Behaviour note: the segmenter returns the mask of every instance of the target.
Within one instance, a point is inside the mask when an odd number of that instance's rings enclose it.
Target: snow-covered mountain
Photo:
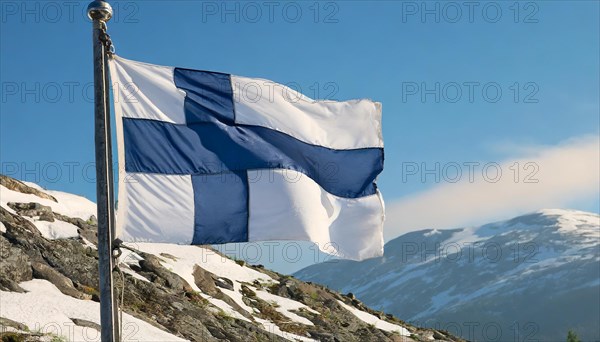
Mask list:
[[[350,292],[371,307],[393,313],[417,325],[441,328],[469,340],[490,341],[564,341],[569,329],[576,331],[582,340],[600,341],[600,216],[576,210],[543,210],[504,221],[481,226],[456,229],[415,231],[399,237],[385,244],[385,255],[380,258],[357,262],[339,260],[310,266],[294,274],[298,279],[319,283],[344,293]]]
[[[392,316],[368,308],[354,298],[342,295],[318,285],[310,284],[270,271],[259,265],[253,266],[228,258],[208,247],[139,243],[125,245],[119,261],[120,272],[113,273],[117,295],[124,289],[122,341],[422,341],[457,341],[461,340],[442,331],[416,328]],[[34,184],[25,183],[0,174],[0,341],[99,341],[98,268],[97,264],[95,204],[81,197],[61,192],[45,190]]]

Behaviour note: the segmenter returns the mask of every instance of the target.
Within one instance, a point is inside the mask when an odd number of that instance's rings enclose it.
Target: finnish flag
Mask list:
[[[383,168],[384,155],[381,128],[381,104],[369,100],[335,101],[315,101],[288,87],[266,80],[213,72],[146,64],[114,56],[110,62],[116,118],[119,165],[117,236],[125,242],[157,242],[198,245],[275,240],[302,240],[315,242],[321,250],[345,258],[359,260],[383,255],[384,201],[374,181]]]

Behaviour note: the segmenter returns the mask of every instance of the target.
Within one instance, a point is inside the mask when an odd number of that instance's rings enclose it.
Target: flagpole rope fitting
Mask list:
[[[114,260],[116,261],[120,258],[122,254],[122,251],[121,246],[122,242],[120,239],[116,239],[113,241],[112,248],[112,255]],[[118,268],[118,263],[116,263],[115,264]]]
[[[96,0],[92,2],[88,5],[87,11],[88,17],[92,20],[96,20],[100,21],[101,25],[101,32],[99,37],[106,49],[106,53],[110,58],[115,52],[115,50],[109,35],[108,35],[106,31],[107,29],[106,22],[110,20],[113,14],[113,10],[109,3],[105,1]]]
[[[115,53],[115,48],[111,39],[110,35],[106,32],[107,28],[106,23],[103,22],[102,25],[101,33],[99,38],[105,47],[106,52],[110,59]]]

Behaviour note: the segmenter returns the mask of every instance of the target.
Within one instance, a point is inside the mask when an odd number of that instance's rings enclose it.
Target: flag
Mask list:
[[[119,166],[117,236],[124,241],[141,242],[159,242],[197,245],[276,240],[299,240],[316,242],[321,250],[346,258],[358,260],[383,255],[384,202],[374,180],[383,169],[383,141],[381,131],[381,104],[370,100],[332,101],[316,101],[291,88],[268,80],[238,76],[223,73],[147,64],[115,56],[109,60],[116,120]]]

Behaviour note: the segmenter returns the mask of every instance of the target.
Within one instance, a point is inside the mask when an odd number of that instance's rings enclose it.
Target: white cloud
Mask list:
[[[521,155],[498,163],[503,175],[494,183],[490,181],[496,178],[494,166],[488,169],[488,181],[483,175],[483,163],[473,169],[474,179],[470,180],[467,173],[468,168],[463,168],[463,175],[457,183],[445,183],[417,194],[386,204],[386,216],[385,233],[386,241],[409,231],[428,228],[451,228],[474,224],[481,224],[545,208],[564,208],[571,204],[585,200],[592,200],[598,195],[600,188],[600,136],[595,135],[571,139],[555,146],[536,147],[535,152],[524,146],[520,151],[528,151],[526,156]],[[528,181],[538,179],[537,183],[526,182],[526,176],[533,172],[537,165],[538,171]],[[520,171],[516,180],[514,162],[518,163]]]

